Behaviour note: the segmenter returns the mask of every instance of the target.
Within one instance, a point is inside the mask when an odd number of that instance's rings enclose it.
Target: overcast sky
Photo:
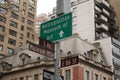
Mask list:
[[[49,14],[47,13],[51,11],[52,11],[53,8],[56,7],[56,0],[36,0],[38,1],[37,4],[37,15],[43,13]]]

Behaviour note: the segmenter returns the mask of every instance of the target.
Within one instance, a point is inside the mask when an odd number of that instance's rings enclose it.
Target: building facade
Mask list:
[[[34,31],[35,18],[36,14],[36,6],[37,0],[25,0],[27,1],[21,0],[0,0],[0,54],[9,55],[11,55],[15,53],[14,51],[16,48],[26,44],[29,42],[32,42],[37,40],[38,39],[37,36]]]
[[[67,57],[63,59],[62,58],[61,67],[62,65],[61,69],[61,72],[64,77],[64,80],[112,80],[112,72],[111,72],[109,67],[102,65],[96,62],[95,61],[83,56],[79,55],[78,58],[74,58],[77,56],[73,57],[72,56],[68,58],[69,57]],[[67,65],[69,64],[66,62],[71,62],[71,64]],[[77,63],[75,62],[79,62],[76,64],[73,63]],[[78,59],[78,61],[76,60]]]

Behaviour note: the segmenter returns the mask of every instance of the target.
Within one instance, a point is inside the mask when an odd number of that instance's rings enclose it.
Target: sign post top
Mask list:
[[[40,31],[40,37],[43,39],[50,41],[54,41],[62,39],[68,37],[72,35],[72,13],[67,13],[69,14],[66,14],[54,19],[41,24]]]

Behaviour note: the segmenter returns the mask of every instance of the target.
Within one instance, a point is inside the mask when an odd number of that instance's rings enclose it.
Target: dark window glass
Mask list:
[[[18,15],[12,12],[11,14],[11,18],[12,17],[16,19],[20,18],[19,17]]]
[[[34,22],[30,20],[27,20],[27,22],[29,25],[34,26]]]
[[[10,26],[12,26],[16,28],[17,28],[18,24],[16,22],[12,21],[10,21]]]
[[[17,34],[17,32],[13,30],[9,29],[9,34],[13,36],[16,36]]]
[[[38,74],[35,74],[34,76],[34,80],[38,80]]]
[[[10,38],[8,39],[8,43],[12,45],[16,45],[16,41]]]
[[[34,19],[34,15],[30,13],[28,13],[28,17],[32,19]]]
[[[0,30],[1,32],[5,32],[5,27],[1,25],[0,26]]]
[[[5,13],[3,14],[7,13],[7,10],[5,8],[0,8],[0,13]]]
[[[0,22],[6,23],[6,18],[1,16],[0,17]]]
[[[19,7],[15,5],[12,5],[12,10],[18,12],[19,11]]]
[[[7,51],[9,55],[15,54],[14,53],[14,49],[10,48],[7,48]]]
[[[3,42],[4,40],[4,36],[0,34],[0,42]]]

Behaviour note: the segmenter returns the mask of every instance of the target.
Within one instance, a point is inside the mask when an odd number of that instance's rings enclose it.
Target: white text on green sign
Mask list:
[[[42,24],[41,23],[40,32],[40,37],[43,39],[50,41],[54,41],[68,37],[72,35],[72,13],[69,13],[64,15],[49,21]]]

